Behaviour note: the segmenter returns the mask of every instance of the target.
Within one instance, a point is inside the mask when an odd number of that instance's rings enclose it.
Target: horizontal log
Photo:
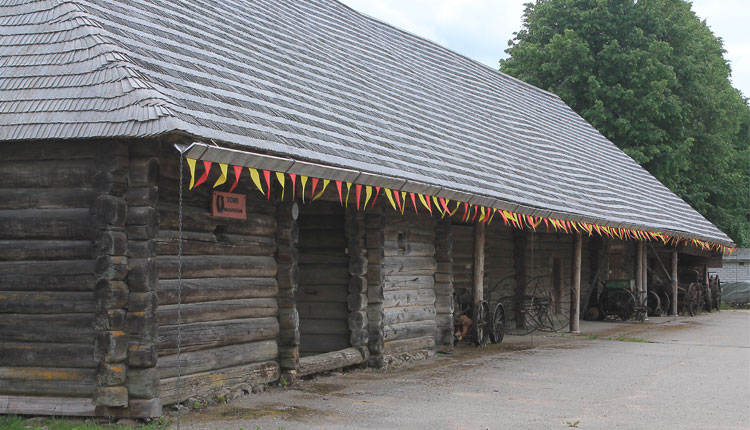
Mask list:
[[[433,350],[435,347],[435,336],[426,336],[417,338],[389,341],[384,343],[384,354],[398,354],[408,352],[413,352],[423,350]]]
[[[275,340],[255,342],[227,346],[205,350],[182,353],[179,360],[180,370],[182,376],[224,368],[276,360],[278,353],[278,347]],[[159,358],[157,366],[161,379],[176,377],[177,373],[177,355],[170,355]]]
[[[400,276],[390,275],[385,278],[383,285],[384,291],[411,290],[416,289],[434,289],[435,281],[433,276]]]
[[[158,202],[158,187],[134,187],[130,186],[124,196],[127,202],[129,207],[146,206],[155,206]]]
[[[6,274],[1,272],[2,282],[0,282],[0,291],[71,291],[93,291],[95,287],[96,281],[92,268],[90,274],[84,275],[38,275],[34,274],[22,275],[14,275]]]
[[[305,336],[300,335],[300,343],[299,350],[301,355],[306,356],[313,354],[323,353],[347,348],[351,346],[348,334],[329,335],[323,334],[309,334]]]
[[[258,298],[256,299],[241,299],[188,304],[182,304],[180,311],[182,324],[197,322],[236,319],[246,318],[275,317],[279,309],[275,298]],[[161,325],[170,325],[177,324],[178,316],[178,305],[162,305],[157,308],[157,322]]]
[[[402,256],[413,257],[432,257],[435,253],[435,248],[434,244],[430,243],[406,242],[401,247],[397,241],[385,241],[384,252],[386,257]]]
[[[88,396],[93,395],[95,389],[96,369],[63,368],[26,367],[0,367],[0,394],[48,395],[64,395],[73,397]]]
[[[409,306],[403,307],[387,308],[383,309],[384,315],[384,322],[386,325],[403,323],[417,321],[423,321],[434,320],[436,316],[436,310],[434,306]]]
[[[29,342],[53,342],[76,343],[92,343],[94,339],[94,313],[87,314],[81,313],[79,314],[0,314],[0,338],[4,341]]]
[[[299,268],[299,286],[341,285],[347,285],[350,277],[349,269],[347,266],[329,265],[304,265]]]
[[[38,162],[42,160],[50,160],[50,162],[58,162],[62,160],[89,159],[93,160],[102,149],[102,145],[98,142],[75,143],[67,142],[63,143],[58,141],[40,142],[35,142],[32,146],[26,141],[18,141],[14,142],[4,142],[0,150],[0,157],[5,161],[22,161],[24,160]]]
[[[321,306],[319,303],[311,302],[297,302],[296,304],[300,319],[329,319],[346,320],[349,313],[346,303],[330,303],[325,306]]]
[[[425,321],[419,321],[395,324],[384,325],[383,332],[383,338],[386,342],[395,340],[408,339],[427,336],[434,336],[436,331],[436,324],[434,320],[429,320]]]
[[[311,231],[328,230],[339,231],[339,234],[343,234],[346,220],[344,214],[309,214],[305,213],[298,218],[298,224],[301,235],[303,231]]]
[[[0,209],[44,209],[67,208],[89,208],[97,193],[93,188],[53,188],[49,189],[39,188],[0,188]]]
[[[57,261],[33,261],[11,262],[0,262],[0,274],[4,276],[9,275],[28,275],[39,276],[52,275],[56,276],[85,275],[93,274],[95,272],[96,260],[59,260]]]
[[[17,415],[44,415],[67,416],[96,416],[95,410],[96,408],[91,398],[51,397],[0,395],[0,414]]]
[[[339,285],[322,285],[306,286],[300,285],[297,290],[295,297],[298,303],[310,302],[323,303],[347,303],[349,294],[346,283],[343,283]]]
[[[98,363],[94,360],[93,343],[87,344],[53,343],[3,342],[3,352],[0,356],[0,366],[14,366],[55,367],[95,368]]]
[[[219,226],[224,233],[235,234],[242,234],[264,236],[273,236],[276,232],[276,222],[273,216],[269,215],[255,214],[248,213],[246,220],[240,220],[210,216],[208,208],[202,209],[186,206],[183,209],[183,230],[201,232],[214,232]],[[178,205],[159,203],[157,207],[160,217],[160,228],[168,230],[178,230]]]
[[[429,289],[422,289],[418,290],[411,290],[391,291],[383,293],[383,308],[401,306],[421,306],[434,304],[436,295],[434,291]]]
[[[415,243],[434,244],[435,238],[434,232],[430,231],[423,231],[412,229],[406,230],[390,229],[386,226],[383,236],[385,242],[392,241],[397,242],[399,238],[399,234],[403,234],[406,243]]]
[[[10,163],[6,162],[0,165],[0,175],[3,179],[2,186],[8,188],[25,188],[47,187],[54,188],[58,187],[65,188],[71,187],[90,188],[94,186],[94,177],[98,170],[93,160],[82,159],[74,160],[66,160],[62,159],[47,162],[31,161],[19,161]]]
[[[75,208],[73,209],[42,209],[0,210],[0,239],[92,239],[94,232],[92,225],[92,219],[88,209]]]
[[[274,361],[269,361],[262,363],[237,366],[211,371],[198,373],[177,378],[170,378],[162,379],[160,385],[160,397],[164,405],[172,404],[183,401],[191,397],[206,397],[211,394],[215,394],[220,390],[233,390],[246,384],[253,385],[266,384],[278,380],[280,371],[278,363]],[[178,387],[179,386],[180,398],[177,397]]]
[[[300,319],[299,328],[301,336],[321,334],[326,335],[347,335],[348,337],[349,331],[348,324],[346,319]]]
[[[0,313],[19,313],[38,314],[61,313],[87,313],[96,311],[96,299],[93,292],[44,292],[36,291],[32,292],[24,291],[20,292],[4,291],[0,293]]]
[[[277,280],[273,278],[249,277],[238,277],[236,278],[217,278],[185,279],[181,281],[182,304],[225,300],[274,297],[278,294]],[[159,306],[176,304],[178,300],[178,280],[160,280],[157,287]]]
[[[369,357],[365,357],[358,349],[352,348],[346,348],[341,350],[300,358],[297,371],[298,376],[304,376],[323,372],[359,364],[366,361]]]
[[[388,275],[425,275],[429,276],[434,274],[437,267],[437,263],[433,257],[386,257],[385,260],[384,272]]]
[[[276,277],[276,263],[274,257],[262,256],[221,256],[207,255],[205,256],[182,256],[182,279],[197,278],[230,277]],[[179,259],[174,256],[158,256],[157,260],[159,279],[177,279]]]
[[[183,238],[182,251],[183,255],[236,255],[259,256],[273,256],[276,250],[276,243],[274,238],[266,236],[238,235],[216,235],[212,233],[188,232],[183,232]],[[178,232],[173,230],[160,230],[156,237],[158,255],[176,255],[178,250]]]
[[[0,260],[12,261],[31,260],[89,260],[93,258],[93,243],[89,240],[76,241],[66,240],[0,240]]]
[[[220,321],[200,322],[180,325],[182,342],[181,349],[185,352],[217,347],[226,345],[272,339],[279,334],[279,325],[276,317],[268,317],[264,318],[256,318]],[[178,325],[158,326],[157,348],[160,356],[176,354]]]

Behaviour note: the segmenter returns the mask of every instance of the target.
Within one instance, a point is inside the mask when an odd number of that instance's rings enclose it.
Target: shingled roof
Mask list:
[[[216,3],[197,0],[31,0],[0,3],[0,141],[16,140],[154,136],[176,131],[257,151],[430,184],[515,205],[519,212],[664,232],[733,246],[728,237],[633,161],[555,96],[423,39],[356,12],[332,0],[224,0]]]

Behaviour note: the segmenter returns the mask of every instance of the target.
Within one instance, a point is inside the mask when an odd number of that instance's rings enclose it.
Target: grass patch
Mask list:
[[[599,338],[598,335],[592,334],[593,335],[589,335],[588,334],[587,339],[591,340],[595,340]]]
[[[607,340],[619,341],[624,342],[646,343],[656,343],[639,337],[633,337],[619,336],[617,337],[608,337]]]
[[[18,416],[10,415],[8,416],[0,416],[0,429],[7,430],[40,430],[44,429],[49,430],[132,430],[131,427],[118,425],[105,421],[87,420],[86,422],[79,419],[67,419],[51,417],[49,418],[26,418]],[[166,429],[168,421],[159,419],[135,428],[142,430],[159,430]]]

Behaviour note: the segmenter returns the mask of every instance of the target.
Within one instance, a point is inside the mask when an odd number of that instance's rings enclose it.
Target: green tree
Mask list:
[[[750,106],[741,93],[730,85],[730,66],[725,59],[722,41],[692,12],[690,3],[679,0],[538,0],[526,5],[522,28],[509,43],[509,58],[500,61],[500,70],[559,95],[567,104],[663,183],[729,235],[741,246],[750,246]]]

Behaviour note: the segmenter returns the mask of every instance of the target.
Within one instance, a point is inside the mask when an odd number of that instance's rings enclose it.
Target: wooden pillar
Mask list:
[[[473,276],[473,288],[472,292],[474,309],[478,309],[483,297],[484,260],[485,260],[484,250],[485,236],[485,223],[476,223],[474,227],[474,253]]]
[[[639,295],[638,300],[641,306],[645,306],[647,301],[648,273],[648,248],[646,242],[641,242],[643,251],[642,252],[642,261],[641,284],[641,290],[639,291]]]
[[[526,258],[527,236],[525,231],[513,229],[513,251],[514,267],[516,286],[514,294],[514,307],[516,328],[525,328],[525,319],[524,315],[521,311],[524,302],[526,279]]]
[[[364,211],[357,210],[353,207],[349,207],[346,211],[346,226],[347,248],[349,256],[349,275],[350,273],[348,304],[349,313],[348,322],[350,333],[350,345],[359,350],[366,363],[369,358],[368,335],[369,324],[368,319],[368,282],[367,278],[368,268],[368,250],[366,244],[366,225]]]
[[[678,306],[677,302],[678,290],[678,255],[676,247],[672,252],[671,257],[672,284],[672,298],[673,296],[672,305],[672,314],[676,316],[678,313]]]
[[[297,222],[299,208],[296,203],[280,202],[277,206],[276,216],[277,224],[276,236],[277,250],[276,254],[277,268],[278,300],[278,313],[280,332],[278,346],[280,368],[287,380],[294,380],[298,377],[300,336],[299,329],[299,317],[296,305],[295,295],[298,287],[298,269],[299,259],[298,248],[299,232]]]
[[[376,207],[368,210],[365,214],[365,243],[367,250],[367,272],[366,276],[367,288],[367,316],[369,359],[369,366],[383,368],[385,364],[383,356],[384,348],[384,314],[383,310],[384,294],[384,236],[385,218],[381,207]]]
[[[571,295],[570,324],[570,333],[579,333],[580,305],[581,274],[582,254],[582,235],[579,231],[575,236],[573,259],[573,279]]]
[[[636,300],[640,303],[641,294],[642,289],[643,275],[643,259],[644,241],[637,241],[636,254],[636,268],[635,273],[636,295]]]

